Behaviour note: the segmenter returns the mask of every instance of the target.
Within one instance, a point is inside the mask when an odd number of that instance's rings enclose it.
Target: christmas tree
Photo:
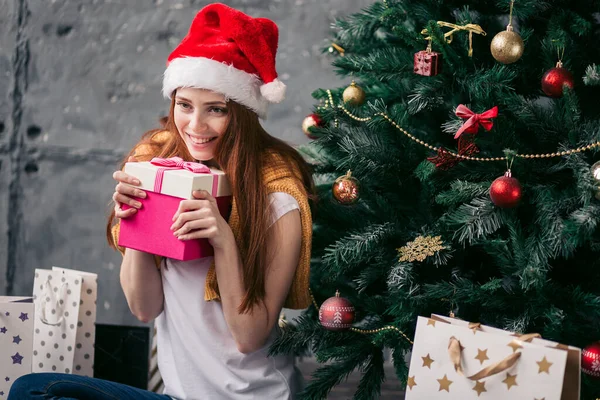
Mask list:
[[[600,86],[600,0],[523,1],[432,1],[386,0],[335,23],[335,35],[323,50],[341,75],[347,77],[349,87],[319,89],[312,94],[318,103],[302,127],[313,140],[300,149],[314,167],[319,200],[315,207],[311,288],[315,304],[287,327],[271,351],[303,353],[310,351],[322,363],[301,395],[306,399],[322,399],[354,370],[363,372],[354,399],[377,399],[384,376],[384,348],[390,348],[397,377],[406,384],[409,372],[404,358],[411,351],[417,317],[435,314],[450,315],[518,333],[538,332],[546,339],[583,348],[600,340],[600,168],[600,107],[597,102]],[[582,374],[582,399],[600,397],[600,381]],[[326,300],[355,309],[333,317],[321,308]]]

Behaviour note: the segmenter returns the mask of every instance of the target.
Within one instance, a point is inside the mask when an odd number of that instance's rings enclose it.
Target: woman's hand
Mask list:
[[[185,200],[181,201],[178,209],[173,218],[174,223],[171,227],[175,236],[181,240],[185,240],[207,238],[214,248],[223,248],[235,240],[230,227],[220,213],[215,198],[210,195],[207,191],[193,191],[194,200]]]
[[[142,205],[136,198],[146,198],[146,193],[142,190],[128,185],[139,186],[141,181],[120,170],[113,173],[113,177],[118,183],[115,188],[115,191],[112,197],[115,204],[115,217],[120,218],[126,218],[135,214]],[[122,204],[126,204],[130,206],[126,211],[121,208]],[[134,162],[136,161],[134,157],[129,157],[128,162]]]

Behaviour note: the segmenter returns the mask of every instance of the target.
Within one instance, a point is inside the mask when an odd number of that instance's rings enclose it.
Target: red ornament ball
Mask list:
[[[582,355],[582,371],[586,374],[595,378],[600,378],[600,342],[596,342],[583,349]]]
[[[322,119],[316,114],[312,114],[308,115],[303,121],[302,125],[302,129],[306,136],[310,138],[311,139],[315,139],[316,137],[310,132],[310,128],[314,126],[319,127],[321,127],[323,123]]]
[[[516,206],[520,202],[522,195],[522,189],[519,181],[511,176],[511,172],[507,171],[505,175],[494,180],[490,187],[490,196],[493,203],[500,208],[511,208]]]
[[[319,321],[324,328],[331,331],[343,331],[351,328],[355,317],[355,308],[347,298],[339,297],[339,291],[336,291],[336,295],[326,300],[321,306],[319,310]]]
[[[570,71],[562,67],[562,63],[559,62],[556,67],[549,70],[543,75],[541,83],[543,92],[549,97],[558,98],[563,96],[563,86],[567,86],[572,89],[574,86],[574,78]]]
[[[334,183],[332,188],[332,192],[335,199],[341,204],[345,205],[349,205],[353,204],[359,200],[359,181],[355,178],[351,176],[351,171],[348,171],[346,175],[338,177]]]

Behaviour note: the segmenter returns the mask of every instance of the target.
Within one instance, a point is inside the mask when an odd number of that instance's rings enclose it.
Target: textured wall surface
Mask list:
[[[167,56],[185,34],[194,15],[207,2],[194,0],[0,0],[0,295],[31,295],[34,269],[56,266],[94,272],[99,274],[98,323],[139,324],[130,314],[119,284],[120,255],[108,248],[104,236],[104,224],[115,183],[111,176],[119,161],[145,130],[155,127],[157,119],[167,111],[168,103],[160,95],[162,74]],[[293,144],[306,142],[299,125],[314,103],[309,93],[320,87],[342,86],[348,83],[335,77],[328,57],[319,51],[328,37],[330,24],[335,17],[355,12],[372,2],[367,0],[237,0],[224,2],[250,14],[274,19],[280,27],[280,49],[277,61],[280,78],[288,85],[288,97],[284,103],[273,106],[265,126],[269,132]]]

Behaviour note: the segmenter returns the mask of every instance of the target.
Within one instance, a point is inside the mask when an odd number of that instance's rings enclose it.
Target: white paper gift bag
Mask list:
[[[36,313],[34,324],[33,362],[32,372],[49,372],[72,373],[80,375],[93,376],[93,361],[94,329],[96,310],[96,275],[78,271],[61,269],[54,266],[53,270],[36,269],[34,283],[34,298]]]
[[[34,308],[33,302],[31,297],[22,297],[0,296],[0,398],[7,396],[11,386],[14,381],[21,376],[31,373],[32,355]]]
[[[537,399],[554,400],[579,399],[578,386],[574,393],[563,393],[563,382],[567,369],[568,352],[565,347],[549,346],[528,341],[533,336],[517,338],[509,332],[491,332],[492,328],[486,327],[476,324],[469,327],[469,323],[451,323],[450,318],[432,316],[432,318],[419,317],[415,337],[410,365],[406,396],[406,400],[427,399],[474,399],[483,398],[495,400],[514,399]]]
[[[541,338],[539,335],[532,334],[523,336],[507,331],[480,324],[453,318],[432,314],[433,319],[471,329],[475,328],[479,331],[506,336],[517,337],[524,337],[530,343],[541,346],[561,349],[567,352],[567,362],[565,374],[563,380],[562,393],[561,400],[580,400],[581,376],[581,349]]]
[[[81,294],[76,333],[76,341],[74,353],[74,364],[73,373],[77,375],[93,377],[94,352],[95,338],[95,327],[97,307],[96,308],[97,296],[97,274],[67,269],[55,267],[51,269],[65,275],[73,275],[81,278]]]

